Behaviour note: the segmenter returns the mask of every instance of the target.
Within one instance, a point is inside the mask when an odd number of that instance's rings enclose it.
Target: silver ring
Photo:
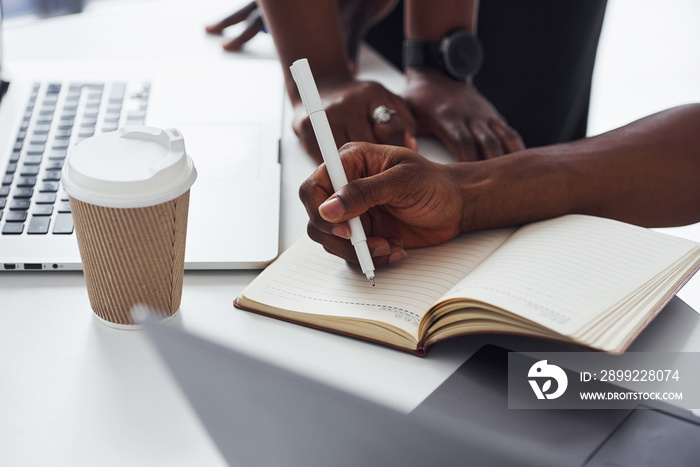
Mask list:
[[[381,105],[374,109],[372,117],[373,121],[377,124],[383,124],[389,122],[394,114],[397,113],[393,110],[383,105]]]

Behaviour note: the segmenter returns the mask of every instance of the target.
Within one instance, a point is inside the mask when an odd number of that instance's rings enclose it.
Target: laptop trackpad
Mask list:
[[[207,123],[203,124],[185,122],[173,124],[184,136],[186,150],[192,159],[198,172],[198,182],[243,180],[250,181],[259,179],[260,175],[261,145],[261,130],[260,125],[249,123]]]

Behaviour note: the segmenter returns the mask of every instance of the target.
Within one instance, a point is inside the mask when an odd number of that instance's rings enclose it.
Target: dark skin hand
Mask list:
[[[505,120],[487,100],[469,83],[456,81],[442,74],[431,71],[421,71],[415,69],[407,71],[407,87],[404,93],[404,98],[415,116],[419,133],[435,136],[442,141],[458,161],[471,161],[489,159],[524,149],[524,145],[519,135],[507,124]]]
[[[457,81],[443,73],[418,67],[406,69],[407,86],[404,92],[404,98],[413,112],[417,122],[418,133],[435,136],[442,141],[458,161],[471,161],[488,159],[524,149],[523,142],[517,133],[496,110],[473,86],[470,79],[466,81]],[[407,39],[438,42],[446,33],[459,29],[465,29],[477,36],[478,0],[434,0],[430,2],[418,0],[406,0],[405,21]]]
[[[377,267],[407,257],[406,249],[440,244],[463,232],[523,224],[568,214],[584,214],[610,218],[647,227],[668,227],[700,222],[700,131],[700,103],[663,111],[602,135],[569,143],[530,149],[486,161],[436,164],[405,148],[359,143],[348,144],[340,150],[341,158],[350,183],[335,193],[330,184],[325,166],[321,165],[302,185],[299,194],[309,215],[308,234],[328,251],[352,262],[357,262],[353,247],[348,240],[348,219],[361,215],[368,239],[368,245]]]
[[[354,76],[357,71],[357,57],[359,45],[368,28],[388,14],[395,6],[398,0],[338,0],[338,8],[348,56],[350,60],[349,66]],[[231,40],[226,42],[222,45],[225,50],[235,52],[240,51],[246,43],[258,34],[266,25],[261,11],[256,2],[252,1],[219,22],[205,27],[206,33],[221,35],[226,28],[245,22],[245,29]]]
[[[459,221],[463,208],[460,191],[451,173],[442,165],[431,162],[412,151],[394,146],[377,146],[364,143],[349,143],[341,148],[340,153],[348,179],[353,181],[336,196],[323,164],[300,187],[300,196],[306,207],[311,220],[308,226],[308,234],[314,240],[324,245],[327,251],[350,260],[354,260],[354,248],[349,244],[350,232],[346,220],[361,214],[364,227],[368,233],[368,246],[377,264],[383,264],[403,259],[406,254],[404,249],[443,243],[460,233]],[[371,198],[374,208],[367,210],[365,201]]]
[[[415,122],[412,115],[400,97],[387,90],[378,83],[351,79],[341,80],[317,80],[317,85],[323,100],[325,110],[330,122],[333,122],[332,129],[336,144],[342,144],[351,141],[379,142],[406,147],[417,150],[417,142],[412,135],[415,130]],[[323,161],[309,117],[301,101],[295,101],[294,105],[295,113],[292,125],[305,150],[318,164]],[[379,124],[372,121],[368,116],[380,105],[387,105],[397,113],[387,122]]]
[[[207,33],[212,34],[221,35],[226,28],[240,23],[245,22],[245,27],[242,32],[232,39],[222,44],[223,50],[232,51],[240,51],[244,45],[259,33],[264,26],[262,14],[254,0],[217,23],[205,27]]]
[[[293,127],[306,150],[318,163],[322,160],[310,121],[288,67],[296,60],[303,57],[308,59],[334,135],[335,143],[339,146],[349,141],[363,141],[403,145],[416,148],[414,136],[415,124],[412,114],[403,100],[377,83],[355,79],[350,68],[345,41],[342,32],[340,16],[336,2],[332,0],[297,0],[293,2],[279,2],[272,0],[261,0],[260,4],[264,9],[267,24],[270,28],[283,69],[287,91],[294,108]],[[372,116],[374,109],[382,105],[392,108],[395,113],[388,123],[379,124],[373,121]]]

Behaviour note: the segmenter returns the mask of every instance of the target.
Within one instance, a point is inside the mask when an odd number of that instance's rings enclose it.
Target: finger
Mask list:
[[[436,135],[456,157],[458,161],[477,161],[479,157],[478,151],[473,136],[464,122],[460,120],[452,120],[447,122],[439,122],[435,130]]]
[[[397,146],[403,146],[406,140],[406,131],[402,119],[395,112],[388,121],[383,123],[372,121],[372,127],[375,137],[374,141],[383,144],[387,144]]]
[[[349,240],[340,238],[327,234],[316,229],[310,224],[307,229],[307,233],[310,238],[323,246],[326,251],[354,264],[359,264],[355,250],[353,246]],[[402,245],[393,243],[382,237],[367,237],[367,245],[369,250],[375,267],[380,267],[390,263],[400,261],[406,258],[407,254]]]
[[[519,151],[525,148],[524,142],[518,133],[509,126],[502,120],[493,120],[490,125],[493,130],[498,136],[502,142],[505,153],[509,153]]]
[[[378,143],[377,138],[372,128],[373,122],[363,118],[365,116],[363,115],[353,119],[348,124],[353,126],[348,127],[346,136],[347,142],[361,142]],[[336,142],[339,147],[346,143],[341,144],[340,140],[336,139]]]
[[[481,159],[491,159],[503,155],[504,151],[499,138],[484,121],[476,121],[470,124],[470,128],[478,149]]]
[[[359,264],[354,248],[349,240],[330,235],[315,228],[313,224],[309,223],[307,227],[307,234],[312,240],[322,245],[326,251],[354,264]]]
[[[408,148],[415,151],[418,147],[416,139],[417,124],[415,118],[401,97],[397,95],[392,95],[391,99],[398,116],[401,118],[405,131],[403,145]]]
[[[249,41],[259,33],[263,25],[262,19],[259,15],[247,24],[246,28],[236,37],[230,41],[223,44],[224,51],[240,51],[243,45]]]
[[[318,210],[321,217],[330,223],[339,223],[359,216],[375,206],[389,204],[395,199],[399,199],[405,195],[404,191],[408,185],[408,180],[395,168],[391,168],[383,172],[369,177],[352,180],[329,198],[321,203]]]
[[[325,202],[334,192],[326,167],[323,163],[301,185],[299,189],[299,197],[307,212],[311,224],[318,230],[327,234],[331,234],[343,238],[350,238],[350,231],[347,223],[333,223],[329,222],[322,217],[319,212],[319,206]]]
[[[251,2],[224,19],[215,24],[211,25],[205,27],[206,32],[212,34],[220,34],[228,27],[239,23],[247,19],[251,13],[257,9],[256,1]]]

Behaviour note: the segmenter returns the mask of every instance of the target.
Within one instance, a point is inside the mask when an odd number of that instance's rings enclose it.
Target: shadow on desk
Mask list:
[[[463,439],[477,439],[476,433],[490,433],[495,449],[503,450],[509,458],[518,456],[543,466],[558,466],[577,465],[596,466],[693,465],[700,456],[700,446],[694,440],[700,439],[700,419],[683,410],[664,404],[648,410],[619,409],[581,410],[529,410],[508,408],[508,351],[581,351],[575,347],[511,336],[489,336],[489,341],[498,341],[499,345],[485,344],[410,414],[415,417],[443,426]],[[691,351],[698,350],[697,336],[700,325],[700,315],[678,298],[674,298],[658,317],[639,337],[630,351]],[[466,337],[454,345],[468,345]]]

